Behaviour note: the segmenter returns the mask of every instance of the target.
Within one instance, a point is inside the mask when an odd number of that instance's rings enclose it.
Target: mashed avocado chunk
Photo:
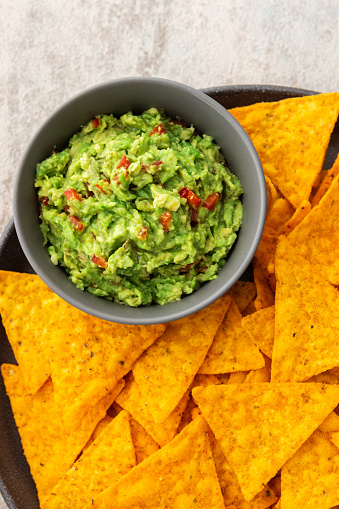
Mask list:
[[[155,303],[162,304],[178,300],[184,295],[197,290],[202,283],[216,278],[235,240],[242,221],[241,185],[237,177],[229,171],[218,146],[210,136],[197,133],[194,127],[170,118],[161,110],[152,108],[137,116],[128,112],[119,119],[111,115],[97,116],[72,137],[66,150],[53,154],[36,166],[36,183],[41,209],[41,228],[52,263],[63,265],[74,285],[95,295],[135,307]]]

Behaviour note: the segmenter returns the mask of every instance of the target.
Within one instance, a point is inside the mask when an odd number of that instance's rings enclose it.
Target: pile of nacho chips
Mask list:
[[[265,174],[268,198],[268,210],[264,232],[253,261],[253,282],[239,282],[221,298],[196,314],[165,325],[131,326],[106,322],[85,314],[60,299],[37,276],[0,271],[0,310],[4,327],[19,365],[1,365],[2,374],[42,509],[96,508],[123,509],[137,508],[286,509],[331,509],[339,505],[339,156],[330,170],[324,172],[323,165],[330,139],[339,112],[339,94],[332,93],[258,104],[230,110],[249,134],[260,156]]]

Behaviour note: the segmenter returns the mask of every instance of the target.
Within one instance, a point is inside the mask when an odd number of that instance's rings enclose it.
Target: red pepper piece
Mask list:
[[[96,119],[92,120],[92,124],[94,128],[98,128],[100,125],[100,119],[98,118],[94,118]]]
[[[169,227],[172,219],[171,213],[167,211],[163,213],[160,218],[160,221],[165,231],[167,232],[169,231]]]
[[[183,198],[186,198],[190,205],[197,209],[200,205],[202,201],[194,192],[185,187],[184,187],[179,191],[179,195]]]
[[[163,161],[157,160],[155,160],[155,161],[149,164],[144,164],[141,166],[141,170],[144,171],[146,171],[153,166],[159,166],[163,164]]]
[[[40,198],[39,199],[39,200],[42,204],[48,206],[46,205],[50,205],[49,198],[47,197],[42,197]]]
[[[96,187],[102,192],[106,195],[107,195],[107,193],[101,186],[97,184]]]
[[[84,223],[76,216],[73,215],[69,215],[69,220],[74,229],[78,231],[83,231],[84,227]]]
[[[153,128],[150,132],[149,137],[152,136],[156,134],[160,135],[162,134],[166,134],[166,131],[163,125],[164,124],[159,124]]]
[[[119,178],[117,175],[113,177],[112,180],[117,182],[117,185],[121,185],[121,181],[120,183]]]
[[[202,205],[204,207],[210,210],[211,211],[213,211],[220,197],[219,193],[215,192],[212,193],[212,194],[208,196]]]
[[[146,239],[148,236],[148,231],[149,231],[148,227],[142,226],[139,230],[137,234],[137,238],[142,241],[146,240]]]
[[[129,167],[131,163],[130,162],[126,155],[123,155],[119,162],[118,162],[116,167],[117,169],[122,167],[126,169]]]
[[[98,257],[94,254],[91,259],[91,261],[100,267],[106,269],[108,265],[107,261],[102,257]]]
[[[71,201],[77,200],[78,201],[82,201],[82,198],[80,194],[74,189],[71,188],[66,190],[65,189],[64,193],[68,200]]]
[[[192,208],[189,209],[189,210],[191,221],[191,226],[195,226],[199,221],[198,211],[196,209]]]

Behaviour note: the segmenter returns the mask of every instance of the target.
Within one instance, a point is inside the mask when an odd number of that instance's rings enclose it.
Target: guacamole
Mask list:
[[[72,282],[79,288],[96,295],[135,307],[154,303],[163,304],[180,299],[183,295],[192,293],[203,283],[216,278],[235,240],[242,221],[241,185],[237,177],[229,171],[218,146],[210,136],[196,132],[195,128],[168,116],[161,110],[152,108],[137,116],[129,112],[117,119],[112,115],[101,115],[92,120],[70,139],[68,147],[60,152],[54,152],[46,159],[37,165],[35,185],[38,189],[41,214],[41,228],[52,263],[63,266]]]

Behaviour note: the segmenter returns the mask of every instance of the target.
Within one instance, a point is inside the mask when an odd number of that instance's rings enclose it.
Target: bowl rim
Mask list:
[[[145,325],[164,323],[186,317],[204,308],[222,296],[241,276],[250,264],[260,240],[264,226],[266,215],[266,188],[265,179],[260,159],[252,142],[246,132],[238,122],[224,107],[201,90],[196,89],[179,82],[157,77],[141,77],[137,76],[109,80],[91,86],[73,95],[48,115],[29,141],[21,159],[15,180],[13,214],[16,231],[22,248],[29,262],[35,271],[41,278],[54,292],[71,305],[89,314],[105,320],[124,324]],[[244,258],[228,280],[208,296],[191,305],[189,299],[203,288],[209,286],[219,279],[204,283],[201,288],[177,301],[168,303],[164,305],[154,304],[147,306],[135,308],[97,297],[79,289],[72,283],[74,291],[70,290],[73,295],[61,288],[49,272],[40,267],[21,222],[21,211],[19,201],[21,175],[25,172],[26,162],[34,146],[38,141],[44,130],[61,114],[75,103],[94,93],[98,93],[105,88],[118,87],[127,83],[141,83],[157,85],[170,85],[176,90],[185,90],[207,105],[218,113],[227,118],[233,129],[244,142],[256,169],[256,174],[260,191],[260,210],[254,239]],[[94,304],[100,300],[113,304],[111,312],[107,312]],[[124,312],[121,316],[116,305],[125,307]],[[183,305],[184,300],[188,305]],[[157,312],[153,313],[156,307]]]

